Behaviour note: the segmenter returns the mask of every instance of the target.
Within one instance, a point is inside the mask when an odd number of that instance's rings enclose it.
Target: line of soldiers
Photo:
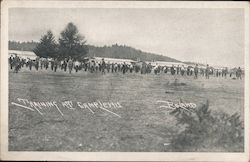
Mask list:
[[[72,73],[73,68],[77,72],[80,70],[87,71],[91,73],[101,72],[102,74],[109,73],[116,73],[120,72],[124,74],[127,73],[135,73],[148,74],[153,73],[157,75],[162,73],[174,75],[179,75],[183,76],[185,75],[190,76],[194,76],[195,79],[197,79],[199,75],[204,77],[208,80],[210,76],[219,77],[224,77],[226,78],[229,73],[230,78],[234,76],[238,79],[242,79],[243,72],[240,67],[235,70],[228,70],[228,68],[220,69],[214,69],[207,65],[206,68],[201,68],[196,64],[193,68],[192,66],[184,67],[184,65],[180,66],[176,66],[172,65],[171,67],[166,66],[162,66],[156,65],[154,66],[149,63],[142,62],[133,64],[124,62],[125,63],[113,63],[107,62],[103,59],[98,62],[94,60],[84,61],[78,61],[74,60],[70,57],[63,60],[56,59],[39,58],[38,56],[35,60],[21,58],[16,55],[14,56],[12,55],[9,59],[10,68],[13,69],[16,74],[22,67],[26,66],[31,71],[33,66],[36,70],[43,69],[47,70],[50,67],[51,70],[55,72],[59,69],[66,72]]]

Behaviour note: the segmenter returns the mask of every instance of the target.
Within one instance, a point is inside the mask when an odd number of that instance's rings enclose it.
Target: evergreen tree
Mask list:
[[[50,31],[49,31],[41,38],[39,43],[33,51],[37,56],[46,58],[50,57],[53,58],[57,57],[57,45],[55,41],[55,38],[52,32]]]
[[[72,23],[68,23],[68,24],[65,29],[61,32],[61,35],[59,39],[59,58],[62,59],[70,57],[77,60],[82,60],[88,52],[88,49],[86,45],[85,44],[86,42],[85,37],[80,34],[79,33],[77,27]]]

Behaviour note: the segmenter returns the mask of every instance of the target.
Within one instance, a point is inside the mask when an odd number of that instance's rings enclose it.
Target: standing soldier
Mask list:
[[[13,62],[14,58],[12,54],[11,57],[9,59],[10,68],[12,69],[13,67]]]
[[[91,60],[89,65],[90,67],[90,71],[92,74],[95,70],[95,61],[93,60]]]
[[[40,65],[40,69],[43,69],[44,63],[44,59],[42,58],[39,59]]]
[[[118,68],[118,64],[116,62],[114,65],[114,71],[117,72]]]
[[[89,66],[90,68],[90,61],[89,63],[85,62],[84,63],[84,71],[87,71],[88,69]]]
[[[187,74],[189,77],[190,73],[190,66],[188,66],[187,69]]]
[[[184,65],[182,65],[181,70],[181,75],[183,76],[185,72],[185,68]]]
[[[191,65],[190,70],[190,76],[192,76],[194,69]]]
[[[106,64],[103,57],[101,64],[102,74],[106,74],[105,73]]]
[[[142,62],[141,70],[141,74],[145,74],[146,72],[146,63],[144,62]],[[156,66],[157,66],[157,65],[156,64]]]
[[[198,79],[198,72],[199,68],[198,70],[198,65],[197,63],[194,69],[195,79]]]
[[[32,66],[33,62],[30,58],[28,61],[28,63],[29,69],[32,70]]]
[[[54,62],[55,64],[54,60],[55,62],[54,57],[51,61],[51,69],[53,72],[54,68]]]
[[[224,72],[224,77],[226,78],[228,73],[228,69],[229,68],[225,67]]]
[[[159,67],[157,63],[154,68],[154,70],[155,76],[158,72],[158,69]]]
[[[219,75],[219,71],[220,70],[216,69],[216,77],[220,76]]]
[[[72,58],[71,60],[71,56],[68,61],[69,74],[70,73],[71,74],[73,67],[74,64]],[[66,64],[66,66],[67,66],[67,65]],[[66,71],[66,70],[65,69],[65,71]]]
[[[102,70],[101,67],[101,62],[96,62],[95,67],[97,73],[99,69],[100,72]]]
[[[179,64],[177,67],[177,75],[179,75],[180,69]]]
[[[114,70],[114,63],[112,63],[111,66],[111,71],[113,74]]]
[[[80,71],[80,62],[79,61],[75,61],[75,70],[77,73],[79,69]]]
[[[173,64],[170,70],[172,75],[176,74],[175,73],[174,65]]]
[[[45,60],[45,69],[47,70],[49,65],[49,61],[47,57]]]
[[[126,68],[127,68],[125,61],[124,64],[123,64],[121,69],[122,69],[123,74],[127,73],[126,72]]]
[[[107,71],[109,74],[110,68],[110,62],[108,62],[106,66],[107,67]]]
[[[35,67],[37,71],[39,67],[39,57],[37,57],[35,61]]]
[[[129,68],[130,73],[134,72],[133,71],[133,65],[131,64],[130,63]]]
[[[67,59],[65,58],[62,64],[62,70],[63,68],[66,73],[67,67]]]
[[[56,58],[54,62],[54,71],[55,73],[58,67],[60,62],[59,62],[57,58]]]
[[[206,80],[207,79],[209,79],[209,75],[210,69],[208,63],[205,71]]]
[[[13,60],[14,70],[15,73],[18,73],[19,70],[21,65],[20,64],[20,59],[16,54]]]
[[[121,70],[121,64],[119,62],[118,67],[118,72],[122,71]]]
[[[240,67],[239,66],[236,72],[237,79],[242,79],[241,74],[242,76],[242,71]]]

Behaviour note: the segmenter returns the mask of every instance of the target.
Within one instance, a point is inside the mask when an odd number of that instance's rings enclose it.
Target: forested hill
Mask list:
[[[104,57],[113,58],[130,59],[135,60],[139,59],[142,61],[150,61],[155,60],[160,61],[177,62],[181,62],[177,60],[166,56],[150,53],[144,52],[142,51],[131,47],[120,45],[114,44],[116,45],[109,46],[97,47],[92,45],[88,45],[89,51],[87,55],[88,56]],[[9,50],[16,50],[31,51],[35,48],[38,43],[36,42],[21,42],[9,41]]]
[[[117,58],[128,59],[137,60],[138,58],[142,61],[150,61],[155,60],[160,61],[179,62],[181,61],[179,61],[174,59],[166,56],[160,55],[155,54],[151,53],[144,52],[131,47],[119,45],[115,44],[117,45],[107,46],[101,47],[89,46],[89,51],[88,55],[91,56],[102,57]]]
[[[38,43],[36,42],[31,41],[33,42],[23,42],[9,41],[9,50],[16,50],[27,51],[31,51],[35,48]]]

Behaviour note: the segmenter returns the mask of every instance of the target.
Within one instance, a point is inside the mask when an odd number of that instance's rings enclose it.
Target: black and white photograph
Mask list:
[[[6,26],[1,40],[2,46],[6,50],[1,50],[1,79],[4,71],[6,77],[4,87],[1,82],[2,90],[6,89],[6,94],[1,93],[1,100],[7,99],[5,106],[1,106],[1,117],[5,115],[5,125],[1,119],[1,125],[6,126],[5,145],[6,151],[18,153],[27,152],[41,152],[45,154],[50,152],[69,153],[107,153],[111,152],[138,153],[234,153],[246,156],[248,152],[248,132],[249,94],[249,40],[248,29],[249,4],[245,2],[230,4],[226,7],[217,6],[216,2],[206,8],[203,3],[197,7],[190,7],[189,3],[184,7],[170,7],[164,2],[128,2],[124,3],[120,2],[111,3],[107,2],[75,2],[71,4],[66,1],[54,3],[47,2],[43,7],[31,1],[23,3],[13,3],[14,8],[5,1],[7,14],[2,13]]]

